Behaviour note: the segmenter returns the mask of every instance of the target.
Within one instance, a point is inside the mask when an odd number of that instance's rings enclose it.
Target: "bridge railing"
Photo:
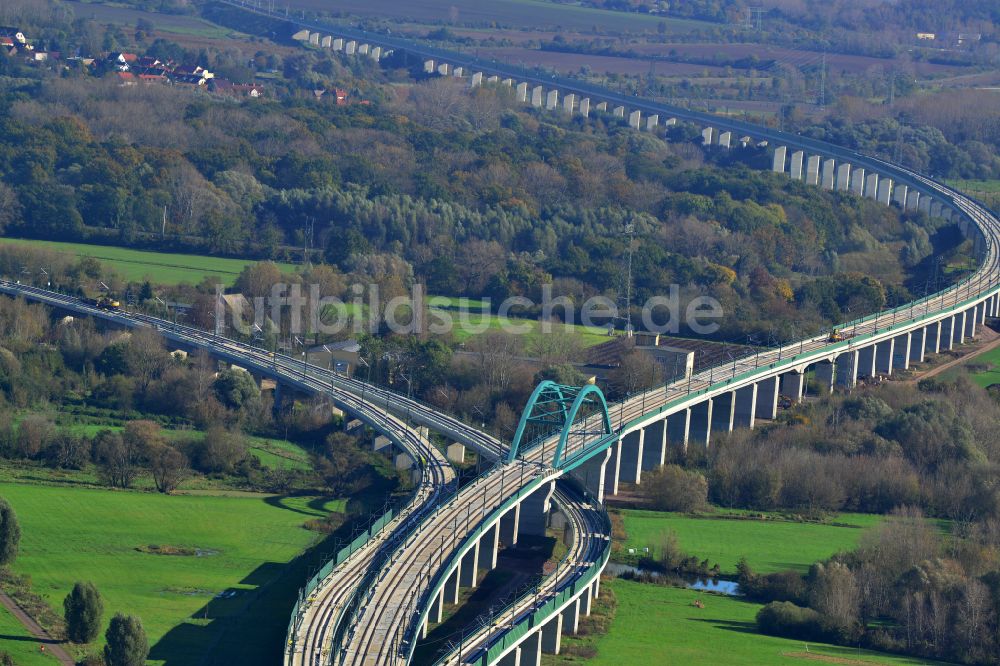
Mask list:
[[[587,572],[547,595],[542,605],[532,610],[528,615],[541,613],[548,607],[548,612],[540,619],[545,619],[553,613],[550,604],[554,603],[554,607],[559,607],[568,599],[572,598],[573,594],[565,594],[568,590],[574,593],[586,587],[595,578],[594,569],[599,574],[609,559],[611,547],[611,540],[605,540],[601,556],[589,566]],[[499,610],[491,613],[492,619],[498,619],[513,612],[526,595],[522,595]],[[602,520],[602,533],[610,534],[612,527],[607,512],[601,508],[599,512]],[[561,567],[567,564],[570,555],[568,551],[557,565],[556,576]],[[435,661],[434,666],[441,666],[449,660],[450,655],[446,654]],[[503,636],[500,641],[492,643],[487,647],[487,651],[497,645],[511,645],[510,641],[503,643]],[[523,616],[514,623],[512,630],[527,620],[527,616]],[[461,634],[460,645],[465,639],[465,631]],[[524,635],[523,631],[516,636],[519,638]],[[534,622],[533,626],[538,626],[538,622]]]
[[[298,632],[306,610],[311,602],[309,598],[321,585],[324,580],[339,566],[345,562],[354,554],[359,551],[372,539],[378,536],[392,521],[396,514],[395,508],[389,508],[385,513],[374,519],[368,527],[359,534],[347,545],[339,549],[334,557],[321,566],[308,582],[299,590],[299,594],[292,609],[287,634],[286,652],[293,650],[298,638]]]

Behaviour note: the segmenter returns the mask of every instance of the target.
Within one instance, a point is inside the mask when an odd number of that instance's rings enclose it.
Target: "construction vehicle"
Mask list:
[[[832,343],[833,342],[840,342],[846,340],[849,336],[845,335],[843,332],[838,329],[833,329],[828,337],[827,341]]]
[[[121,310],[121,303],[116,299],[109,296],[102,296],[95,298],[88,298],[84,301],[89,305],[96,307],[103,310],[116,311]]]

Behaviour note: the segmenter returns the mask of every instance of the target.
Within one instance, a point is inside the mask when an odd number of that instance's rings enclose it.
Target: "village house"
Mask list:
[[[138,60],[137,54],[118,52],[113,52],[108,54],[106,61],[115,69],[120,72],[126,72],[130,71],[133,64]]]
[[[173,73],[178,76],[198,77],[206,80],[214,78],[214,74],[200,66],[194,65],[182,65],[175,68]]]
[[[5,38],[10,39],[13,44],[27,45],[27,40],[23,32],[21,32],[17,27],[12,27],[0,26],[0,38]]]
[[[262,96],[264,92],[264,87],[259,84],[236,84],[226,79],[215,78],[208,82],[208,89],[215,93],[229,95],[235,97],[241,97],[258,98]]]

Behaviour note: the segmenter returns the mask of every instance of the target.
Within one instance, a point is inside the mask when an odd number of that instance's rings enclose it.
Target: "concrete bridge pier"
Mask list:
[[[560,653],[564,619],[562,613],[557,613],[542,626],[540,631],[541,635],[541,649],[543,653],[557,655]]]
[[[864,192],[865,178],[865,169],[861,168],[854,168],[851,174],[850,192],[858,196],[862,196]]]
[[[804,152],[800,150],[792,153],[789,169],[790,177],[795,180],[801,180],[803,177],[803,170]]]
[[[357,41],[352,40],[345,43],[345,53],[348,55],[354,55],[357,49]],[[443,65],[443,67],[447,67],[447,65]]]
[[[621,439],[619,480],[637,484],[641,483],[642,465],[644,450],[645,429],[640,429],[629,433]]]
[[[571,116],[576,106],[576,95],[572,94],[566,94],[563,99],[563,109]]]
[[[335,38],[332,42],[331,49],[338,52],[343,51],[344,47],[344,39],[340,38]]]
[[[891,376],[893,367],[893,361],[895,353],[895,338],[876,343],[875,348],[875,357],[876,373],[886,376]]]
[[[452,605],[458,604],[460,599],[460,590],[461,586],[460,577],[460,572],[457,568],[449,576],[444,587],[444,599],[445,603]]]
[[[667,433],[667,420],[665,419],[649,425],[644,430],[641,463],[642,472],[654,470],[666,463]]]
[[[515,95],[518,102],[526,103],[528,99],[528,84],[523,82],[517,84],[515,91]]]
[[[433,74],[435,71],[435,64],[434,60],[425,60],[423,68],[423,72],[427,74]]]
[[[621,465],[622,439],[618,439],[609,447],[610,455],[608,462],[605,466],[604,485],[604,492],[613,496],[618,496]]]
[[[711,127],[706,127],[702,132],[702,146],[709,146],[713,145],[713,140],[715,133],[715,128]]]
[[[718,141],[718,146],[728,149],[732,147],[732,132],[726,131],[719,134]]]
[[[489,570],[495,569],[497,565],[500,541],[500,524],[498,520],[493,526],[486,529],[480,541],[480,555],[481,561],[479,565]]]
[[[856,387],[859,371],[859,357],[860,355],[858,350],[852,350],[840,354],[835,360],[835,368],[834,377],[836,386],[841,389],[850,390]]]
[[[519,656],[519,661],[518,666],[540,666],[542,650],[541,647],[541,640],[542,634],[540,630],[531,634],[518,646]]]
[[[605,497],[605,486],[606,468],[611,458],[613,447],[610,447],[592,457],[575,469],[570,472],[581,484],[590,496],[596,501],[603,504]]]
[[[910,368],[911,338],[910,332],[894,337],[893,368],[906,370]]]
[[[445,602],[444,597],[444,587],[432,602],[428,616],[430,621],[436,624],[442,623],[443,615],[443,610]]]
[[[579,627],[579,621],[581,606],[581,601],[578,597],[577,599],[569,603],[566,608],[562,611],[563,620],[562,625],[566,632],[572,635],[578,633]]]
[[[787,147],[783,146],[775,147],[772,163],[772,171],[776,173],[785,173],[787,157]]]
[[[910,363],[923,363],[925,359],[925,327],[911,332]]]
[[[731,391],[717,396],[713,399],[711,431],[715,433],[730,433],[733,429],[735,410],[735,391]]]
[[[781,393],[789,398],[796,403],[801,403],[803,398],[805,383],[805,376],[804,372],[795,370],[781,375]]]
[[[521,501],[521,510],[519,520],[519,536],[529,535],[536,536],[545,536],[549,521],[549,514],[551,507],[551,498],[555,489],[555,480],[541,486]]]
[[[608,102],[598,102],[594,108],[595,110],[603,113],[607,113],[608,109]]]
[[[733,423],[734,427],[753,428],[755,423],[756,413],[756,405],[758,398],[758,385],[755,383],[748,386],[738,389],[733,393],[734,405],[734,414]]]
[[[448,76],[451,71],[451,66],[447,63],[442,63],[438,65],[437,71],[440,76]]]
[[[474,88],[482,85],[483,79],[483,72],[477,72],[472,75],[470,82],[470,87]]]
[[[898,205],[901,209],[905,209],[905,205],[908,194],[908,186],[904,184],[897,184],[894,189],[893,194],[893,202]]]
[[[832,392],[835,384],[836,366],[834,362],[830,361],[819,361],[814,366],[814,376],[817,382],[822,388],[828,392]]]
[[[478,581],[479,555],[480,545],[480,541],[476,541],[465,555],[463,555],[459,566],[460,586],[470,588],[476,588]]]
[[[520,658],[521,654],[521,651],[520,647],[515,647],[497,661],[497,666],[521,666]],[[487,664],[485,654],[483,660],[483,665]]]
[[[806,164],[806,175],[805,180],[807,184],[811,185],[818,186],[820,181],[820,168],[821,156],[817,155],[812,155],[808,157]]]
[[[777,375],[758,382],[755,413],[755,418],[772,420],[777,418],[779,393],[779,379]]]
[[[905,210],[910,211],[916,211],[918,207],[921,194],[918,190],[910,190],[907,195],[906,199],[906,203]]]
[[[933,198],[929,196],[921,196],[918,206],[918,211],[929,215],[932,202],[933,202]]]
[[[692,410],[688,408],[668,416],[666,422],[666,437],[669,446],[678,451],[686,452],[691,431],[691,418]]]
[[[938,321],[925,327],[925,353],[937,354],[940,352],[941,342],[942,322]]]
[[[590,98],[582,98],[578,108],[579,114],[586,118],[589,117],[591,103]]]
[[[637,130],[640,129],[641,121],[641,111],[635,110],[628,114],[628,123],[630,127]]]
[[[550,111],[555,110],[558,106],[559,95],[557,90],[551,90],[546,94],[545,101],[545,108]]]
[[[543,103],[543,86],[535,86],[531,92],[531,105],[537,108],[542,107]]]
[[[871,199],[876,200],[878,195],[878,189],[879,175],[876,173],[871,173],[866,176],[863,195],[864,196]]]
[[[646,120],[645,126],[646,130],[651,132],[655,131],[659,124],[659,114],[654,114],[649,116]]]
[[[713,417],[713,405],[714,399],[708,397],[705,401],[698,403],[690,408],[689,441],[700,446],[708,446],[710,441]]]
[[[361,55],[368,55],[370,49],[370,45],[365,43],[358,46],[357,53]]]
[[[504,547],[511,547],[517,544],[518,539],[520,510],[522,504],[518,503],[505,513],[498,522],[499,528],[498,538]]]
[[[937,201],[932,201],[930,208],[930,216],[934,218],[940,218],[943,207],[941,203]]]
[[[963,333],[963,343],[965,339],[972,339],[975,337],[976,331],[977,318],[975,308],[971,308],[963,312],[965,323],[965,327]]]
[[[849,163],[842,163],[837,168],[835,188],[838,191],[848,191],[850,187],[852,165]]]
[[[626,110],[624,106],[618,106],[613,108],[613,116],[619,118],[625,118]]]
[[[868,378],[873,377],[877,374],[876,365],[876,345],[870,345],[858,350],[858,378]]]
[[[878,182],[878,188],[876,198],[879,202],[886,206],[890,205],[892,190],[895,182],[889,178],[880,178]]]
[[[835,159],[825,159],[822,165],[821,184],[823,189],[828,190],[833,190],[835,186]]]

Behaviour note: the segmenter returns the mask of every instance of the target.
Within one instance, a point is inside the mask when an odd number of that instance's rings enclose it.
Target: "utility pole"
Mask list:
[[[827,67],[825,46],[822,61],[820,96],[820,105],[821,109],[825,108],[825,99],[826,77],[826,73]]]

